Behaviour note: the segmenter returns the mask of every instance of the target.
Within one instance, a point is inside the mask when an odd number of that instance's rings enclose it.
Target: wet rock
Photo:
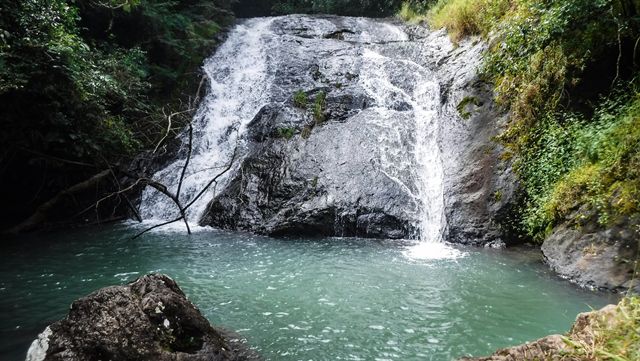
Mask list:
[[[554,228],[550,236],[546,238],[542,246],[542,251],[549,266],[560,275],[585,287],[616,292],[624,292],[631,288],[640,294],[640,281],[634,280],[635,272],[640,271],[639,261],[637,257],[640,245],[640,220],[625,217],[620,219],[613,225],[605,229],[599,226],[597,220],[590,218],[577,224],[572,221],[567,221]]]
[[[413,122],[410,105],[399,95],[387,105],[374,98],[361,79],[364,61],[362,54],[370,43],[383,43],[405,35],[373,28],[393,29],[381,21],[334,17],[287,16],[275,20],[272,29],[279,36],[278,57],[287,61],[279,63],[274,76],[270,102],[261,109],[247,127],[247,152],[239,168],[228,184],[210,204],[200,223],[226,228],[245,230],[272,235],[353,236],[384,238],[404,238],[414,233],[418,204],[406,186],[385,172],[379,141],[389,131],[378,113],[378,107],[386,107],[396,113],[397,132],[410,133]],[[308,100],[306,106],[293,103],[293,93],[303,90]],[[410,79],[398,79],[406,87]],[[400,64],[399,60],[390,59],[389,63]]]
[[[506,243],[503,241],[499,239],[486,243],[484,246],[486,248],[498,249],[502,249],[506,248]]]
[[[26,361],[33,361],[144,360],[260,360],[258,356],[245,345],[240,337],[228,331],[212,327],[195,306],[191,304],[176,283],[166,275],[154,274],[141,277],[128,285],[107,287],[74,301],[66,318],[50,325],[31,346]]]

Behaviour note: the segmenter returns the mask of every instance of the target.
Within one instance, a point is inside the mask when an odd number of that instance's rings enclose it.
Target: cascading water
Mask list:
[[[194,137],[192,155],[183,182],[180,197],[183,204],[188,204],[232,159],[236,147],[242,148],[242,135],[246,129],[246,125],[267,101],[270,82],[266,59],[270,41],[269,32],[272,19],[251,19],[237,26],[231,31],[228,38],[213,56],[206,61],[204,69],[209,81],[209,91],[193,120]],[[141,206],[141,216],[146,220],[154,221],[172,219],[179,214],[175,204],[165,196],[148,186],[143,192]],[[182,168],[186,160],[187,135],[183,135],[182,152],[183,156],[155,174],[153,178],[159,180],[175,193],[177,189]],[[190,222],[197,222],[213,195],[214,190],[213,186],[187,210],[187,217]],[[224,177],[217,184],[224,184]]]

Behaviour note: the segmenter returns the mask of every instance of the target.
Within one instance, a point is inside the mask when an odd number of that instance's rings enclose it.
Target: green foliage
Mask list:
[[[83,164],[102,167],[106,161],[115,162],[126,160],[142,148],[158,140],[166,122],[162,109],[173,111],[184,107],[184,93],[192,94],[199,78],[194,72],[215,45],[215,35],[229,17],[229,12],[219,8],[230,6],[223,0],[154,1],[150,0],[102,1],[72,0],[27,0],[6,2],[0,8],[0,117],[3,123],[3,131],[0,135],[0,158],[2,187],[13,190],[19,177],[33,178],[35,187],[46,187],[47,191],[39,193],[28,185],[19,188],[45,198],[58,189],[87,176],[91,168],[69,170],[71,164]]]
[[[303,91],[303,90],[299,90],[294,93],[293,98],[293,102],[295,106],[299,108],[303,108],[303,109],[307,107],[308,100],[306,92]]]
[[[419,9],[410,2],[403,2],[400,9],[396,15],[403,20],[407,22],[414,23],[414,24],[423,22],[427,20],[427,16],[425,10]]]
[[[287,140],[291,139],[295,134],[295,129],[290,127],[286,127],[282,128],[278,128],[278,136]]]
[[[465,120],[469,119],[473,113],[468,109],[470,105],[476,106],[477,107],[481,105],[479,99],[476,97],[470,96],[466,96],[459,102],[456,108],[460,116]]]
[[[584,211],[595,212],[601,225],[605,225],[621,216],[630,215],[640,211],[640,93],[631,97],[620,95],[603,102],[591,119],[582,118],[576,114],[563,116],[561,124],[552,119],[541,123],[534,131],[536,140],[527,152],[523,153],[520,171],[527,191],[530,196],[530,203],[524,216],[524,227],[530,235],[540,239],[557,222],[567,218],[583,206]],[[584,216],[584,212],[576,212],[577,217]]]
[[[428,13],[429,23],[433,28],[446,28],[454,42],[465,36],[472,35],[487,35],[492,28],[505,14],[509,9],[512,1],[508,0],[440,0],[435,5]]]
[[[326,94],[324,91],[320,91],[315,97],[314,106],[313,110],[314,118],[317,124],[322,123],[325,119],[324,111],[326,106]]]

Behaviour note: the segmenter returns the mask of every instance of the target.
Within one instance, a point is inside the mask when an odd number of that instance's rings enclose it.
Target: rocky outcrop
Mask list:
[[[586,287],[617,292],[623,292],[629,289],[633,289],[640,294],[640,281],[635,279],[640,271],[640,261],[638,257],[640,250],[640,219],[624,217],[605,229],[598,225],[598,221],[592,217],[587,217],[577,222],[568,221],[554,228],[550,236],[546,238],[542,246],[542,251],[549,266],[561,276]]]
[[[447,239],[452,242],[479,245],[490,243],[494,246],[509,243],[514,240],[506,229],[500,227],[514,204],[518,187],[518,182],[512,171],[511,164],[501,158],[503,147],[494,140],[508,120],[508,115],[494,103],[493,86],[481,80],[478,73],[482,63],[482,54],[488,45],[478,39],[467,39],[456,47],[445,44],[441,51],[433,53],[439,58],[434,59],[439,80],[443,89],[441,119],[438,137],[443,161],[445,214],[447,222]],[[444,35],[444,30],[430,34],[433,39]]]
[[[507,166],[501,166],[492,138],[498,132],[499,110],[493,105],[490,87],[477,79],[477,70],[484,44],[470,41],[455,48],[444,31],[432,32],[422,27],[410,27],[393,21],[334,17],[288,16],[274,19],[270,29],[274,33],[268,62],[272,72],[269,101],[247,126],[243,161],[231,179],[211,202],[201,220],[202,224],[274,235],[353,236],[383,238],[407,238],[415,235],[425,212],[420,186],[416,181],[425,171],[443,175],[444,209],[436,211],[444,213],[447,225],[443,230],[450,240],[466,243],[481,243],[498,238],[500,231],[495,220],[509,202],[515,184]],[[420,143],[436,141],[441,153],[442,169],[423,169],[414,156]],[[426,134],[418,132],[416,118],[434,128]],[[302,90],[307,104],[293,98]]]
[[[619,308],[614,305],[609,305],[598,311],[579,314],[570,332],[566,335],[551,335],[532,342],[512,347],[502,349],[487,357],[469,358],[462,358],[457,361],[539,361],[543,360],[548,361],[581,361],[585,359],[577,348],[581,345],[593,345],[594,337],[598,334],[597,329],[601,329],[603,324],[607,323],[611,324]]]
[[[31,346],[28,353],[27,361],[142,360],[259,360],[258,356],[245,345],[240,337],[229,332],[212,327],[195,306],[191,304],[176,283],[165,275],[153,274],[142,277],[128,285],[108,287],[99,290],[74,302],[66,318],[50,325]]]

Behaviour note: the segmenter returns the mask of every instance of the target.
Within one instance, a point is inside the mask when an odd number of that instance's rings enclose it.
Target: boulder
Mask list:
[[[621,293],[633,288],[636,293],[640,293],[640,280],[636,280],[640,267],[639,251],[640,245],[640,220],[627,217],[623,217],[607,227],[601,227],[595,217],[588,217],[579,222],[571,221],[564,222],[554,228],[549,237],[545,239],[542,248],[546,263],[561,276],[584,287]]]
[[[212,327],[207,320],[187,298],[175,281],[165,275],[151,274],[142,277],[127,285],[106,287],[73,302],[67,317],[48,326],[31,345],[25,361],[158,360],[200,360],[204,361],[225,360],[260,360],[257,354],[248,348],[240,337],[228,331]]]

